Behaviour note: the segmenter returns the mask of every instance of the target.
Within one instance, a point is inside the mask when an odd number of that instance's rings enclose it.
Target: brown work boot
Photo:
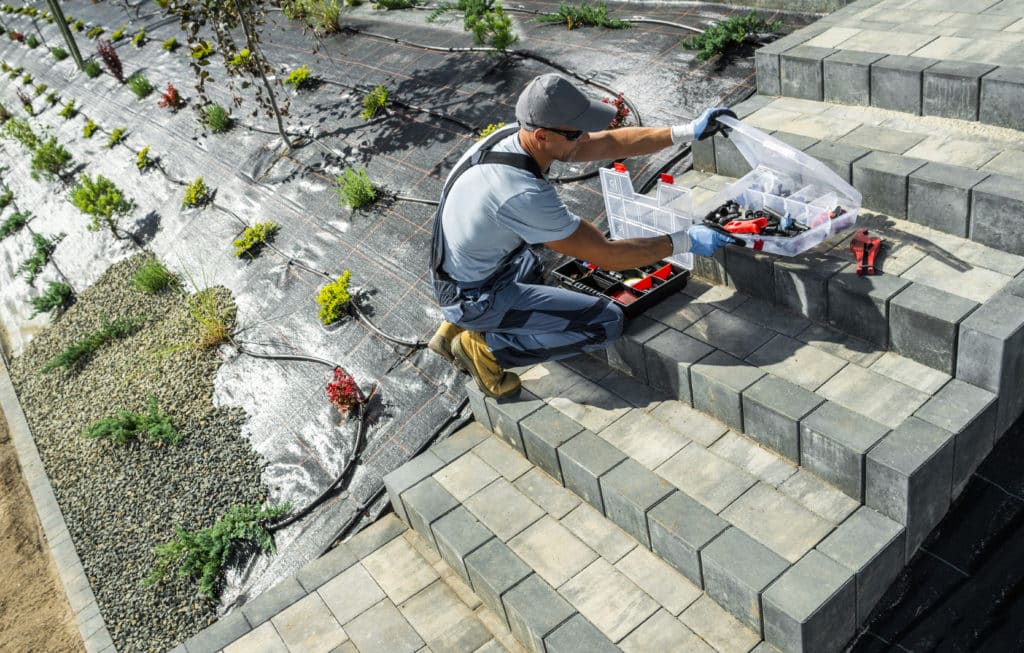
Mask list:
[[[448,321],[444,321],[430,340],[427,345],[430,350],[451,362],[455,362],[452,354],[451,345],[453,340],[465,330]]]
[[[465,330],[451,342],[451,350],[457,363],[472,375],[482,392],[493,398],[501,398],[517,393],[521,385],[519,377],[514,373],[505,371],[499,364],[480,333]]]

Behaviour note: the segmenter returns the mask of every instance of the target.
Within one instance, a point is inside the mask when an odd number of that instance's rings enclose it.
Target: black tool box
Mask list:
[[[684,287],[689,278],[691,272],[675,264],[663,261],[652,265],[618,272],[602,270],[584,261],[574,259],[554,269],[553,275],[563,287],[580,292],[609,298],[622,309],[626,317],[635,317]]]

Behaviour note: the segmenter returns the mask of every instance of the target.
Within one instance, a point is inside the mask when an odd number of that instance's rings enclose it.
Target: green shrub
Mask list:
[[[13,199],[13,192],[8,188],[4,190],[4,192],[0,193],[0,212],[9,205]]]
[[[37,180],[41,177],[50,180],[58,177],[66,166],[71,162],[72,156],[65,148],[58,143],[55,136],[41,142],[34,152],[31,163],[32,178]]]
[[[232,66],[238,68],[243,68],[248,66],[253,62],[251,50],[244,48],[232,56],[228,63]]]
[[[505,13],[500,3],[495,2],[492,8],[486,11],[481,15],[472,17],[469,21],[469,28],[473,35],[475,43],[479,45],[488,45],[494,48],[501,54],[507,54],[507,49],[518,41],[519,37],[513,32],[511,19]]]
[[[201,61],[207,59],[213,52],[213,45],[208,41],[203,40],[192,48],[190,56],[194,59]]]
[[[310,71],[307,66],[303,65],[289,73],[284,81],[285,84],[297,90],[301,88],[309,82]]]
[[[70,26],[75,32],[80,32],[84,29],[85,25],[84,21],[81,19],[76,19]]]
[[[60,47],[55,47],[50,50],[51,54],[56,61],[61,61],[67,58],[69,54],[66,50]]]
[[[128,81],[129,88],[139,99],[143,99],[152,93],[153,89],[152,85],[148,79],[141,73],[135,73]]]
[[[94,60],[89,60],[84,63],[83,68],[83,72],[90,78],[98,77],[102,72],[102,68],[98,62]]]
[[[415,8],[421,4],[420,0],[377,0],[373,3],[374,9],[395,10],[399,10]]]
[[[321,36],[335,32],[340,29],[340,8],[337,0],[284,0],[281,4],[282,11],[289,19],[298,20],[303,20],[316,36]],[[346,4],[354,5],[354,2],[346,2]]]
[[[49,260],[50,256],[58,243],[62,240],[65,234],[61,233],[49,239],[37,233],[32,235],[33,243],[33,254],[19,265],[18,272],[24,272],[27,281],[30,285],[34,284],[35,279]]]
[[[506,123],[502,122],[496,123],[490,123],[481,131],[479,135],[476,139],[476,141],[480,141],[486,138],[494,133],[499,129],[505,126]]]
[[[368,120],[373,118],[377,112],[386,110],[388,103],[388,90],[382,85],[378,85],[363,98],[362,102],[363,110],[360,115],[361,119]]]
[[[149,144],[138,152],[136,159],[136,165],[140,172],[143,171],[151,165],[151,162],[148,155],[150,148]]]
[[[33,77],[31,73],[27,72],[23,75],[22,80],[23,84],[27,85],[32,83]]]
[[[201,176],[186,186],[184,197],[183,195],[182,205],[187,208],[192,207],[197,207],[207,203],[210,199],[211,192]]]
[[[77,110],[75,107],[75,100],[73,99],[66,103],[59,113],[60,116],[66,119],[70,119],[77,115]]]
[[[71,301],[73,297],[73,292],[70,286],[62,282],[50,281],[45,292],[40,296],[31,300],[34,310],[32,318],[41,313],[46,313],[56,309],[59,311],[66,307]]]
[[[142,47],[147,41],[147,36],[144,28],[140,28],[140,29],[133,37],[131,41],[132,45],[138,48]]]
[[[39,139],[32,130],[27,120],[16,118],[9,118],[3,125],[2,131],[5,136],[14,140],[30,151],[34,151],[39,145]]]
[[[36,97],[43,94],[48,88],[47,84],[40,83],[33,88],[33,91]]]
[[[544,14],[538,17],[537,21],[543,23],[561,23],[566,24],[568,30],[584,26],[595,26],[613,29],[628,29],[631,25],[628,21],[609,18],[606,5],[601,1],[593,5],[584,2],[579,6],[574,5],[560,4],[557,12]]]
[[[60,96],[55,92],[51,92],[46,95],[45,100],[46,103],[51,106],[57,104],[60,100]]]
[[[198,328],[198,335],[195,345],[201,347],[209,347],[216,346],[229,340],[234,316],[234,308],[230,303],[225,303],[217,293],[211,287],[196,292],[188,297],[186,301],[186,306],[190,315]]]
[[[5,124],[11,117],[10,113],[2,103],[0,103],[0,125]]]
[[[32,49],[36,48],[40,42],[35,34],[30,34],[26,37],[25,42],[28,47]]]
[[[31,212],[25,211],[23,212],[15,212],[8,216],[0,225],[0,240],[19,231],[28,221],[31,216]]]
[[[377,199],[378,194],[376,188],[370,180],[364,168],[346,168],[342,175],[337,176],[335,180],[336,184],[335,190],[341,199],[344,205],[353,209],[357,209],[372,203]]]
[[[214,102],[205,106],[203,110],[203,123],[212,133],[221,133],[226,131],[230,128],[232,121],[226,109],[218,103]]]
[[[177,49],[178,45],[176,37],[171,37],[161,43],[161,49],[169,52],[173,52]]]
[[[685,48],[698,50],[697,61],[704,61],[714,56],[727,53],[742,45],[752,35],[777,31],[782,24],[778,22],[768,23],[751,12],[744,16],[733,16],[721,21],[701,34],[681,41]]]
[[[110,41],[114,42],[118,41],[124,37],[127,25],[123,25],[119,28],[110,34]]]
[[[123,339],[132,335],[138,331],[144,322],[144,318],[120,317],[112,321],[105,321],[100,329],[88,334],[48,361],[41,369],[41,373],[48,373],[58,368],[62,368],[68,371],[78,368],[93,354],[101,347],[115,340]]]
[[[178,444],[185,436],[174,429],[169,417],[158,409],[156,398],[151,395],[148,398],[146,413],[135,413],[119,409],[115,416],[101,419],[87,426],[82,436],[91,439],[108,439],[122,446],[145,435],[149,441],[172,445]]]
[[[241,257],[244,253],[254,258],[258,253],[259,247],[270,240],[281,226],[271,221],[259,222],[252,226],[245,229],[241,237],[232,243],[235,248],[234,257]]]
[[[126,128],[115,128],[112,132],[104,149],[112,149],[114,146],[123,141],[126,132]]]
[[[176,564],[178,577],[198,580],[198,592],[212,601],[218,597],[222,583],[222,570],[235,547],[245,542],[267,552],[275,552],[272,534],[262,525],[265,521],[275,519],[288,512],[290,506],[282,505],[263,509],[256,506],[233,506],[210,527],[191,532],[177,527],[175,538],[153,550],[157,557],[156,563],[144,582],[147,587],[159,583]]]
[[[87,32],[86,36],[90,39],[94,39],[98,37],[104,33],[104,28],[100,26],[97,26],[92,28]]]
[[[91,119],[87,119],[86,123],[83,127],[83,136],[87,139],[91,138],[93,134],[99,126]]]
[[[343,316],[346,308],[351,299],[349,291],[349,284],[351,274],[349,270],[345,270],[335,281],[329,283],[317,293],[316,300],[320,308],[319,309],[318,317],[324,325],[330,325],[340,320]]]
[[[146,259],[133,275],[132,280],[134,287],[143,292],[153,294],[179,285],[179,280],[173,273],[168,270],[164,264],[154,257]]]
[[[84,174],[79,177],[77,185],[71,190],[70,199],[73,205],[92,219],[88,231],[97,231],[103,227],[109,228],[114,235],[118,237],[117,228],[117,223],[120,218],[130,213],[134,207],[134,202],[126,197],[122,191],[110,180],[98,174],[93,180],[88,174]]]

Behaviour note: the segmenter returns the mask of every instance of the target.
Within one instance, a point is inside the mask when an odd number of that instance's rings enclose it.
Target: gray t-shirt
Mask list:
[[[455,281],[474,282],[485,279],[495,272],[505,257],[525,243],[533,244],[560,240],[574,234],[581,219],[569,211],[552,186],[545,180],[536,178],[530,171],[499,164],[479,164],[467,170],[449,192],[442,218],[442,225],[446,244],[444,269]],[[526,154],[519,142],[518,130],[495,144],[492,151]],[[459,164],[480,148],[482,142],[473,147],[459,160]]]

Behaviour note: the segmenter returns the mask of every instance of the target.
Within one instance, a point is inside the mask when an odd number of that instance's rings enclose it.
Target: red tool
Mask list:
[[[850,244],[850,248],[857,260],[857,272],[858,276],[869,275],[876,275],[875,262],[875,258],[881,246],[881,238],[874,236],[870,236],[867,229],[856,231]]]
[[[733,220],[724,224],[724,229],[731,234],[759,234],[768,226],[768,222],[767,218],[761,217],[748,220]]]

